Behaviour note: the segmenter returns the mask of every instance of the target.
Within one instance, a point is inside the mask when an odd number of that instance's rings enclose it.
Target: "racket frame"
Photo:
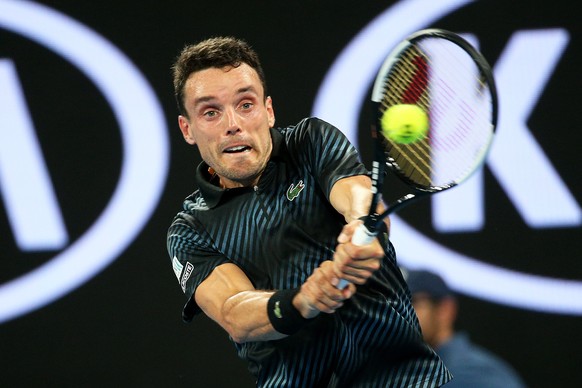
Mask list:
[[[372,173],[372,191],[373,195],[369,215],[365,218],[363,226],[358,229],[351,241],[358,245],[364,245],[371,242],[378,232],[386,216],[401,209],[405,206],[429,195],[447,190],[467,180],[484,162],[490,148],[493,135],[489,139],[489,144],[484,148],[479,160],[469,174],[457,181],[446,185],[438,186],[421,186],[404,175],[394,159],[387,157],[382,142],[383,135],[377,130],[380,120],[380,111],[379,107],[383,99],[385,80],[404,50],[419,41],[428,38],[436,38],[445,39],[455,44],[465,51],[477,65],[481,78],[481,84],[488,86],[491,99],[491,130],[493,134],[496,128],[498,117],[498,98],[493,74],[490,66],[482,54],[463,38],[455,33],[441,29],[433,28],[418,31],[412,34],[402,41],[388,54],[377,75],[372,89],[371,104],[374,111],[374,122],[371,126],[371,133],[374,144],[374,157]],[[382,196],[383,183],[387,165],[406,185],[413,189],[412,193],[406,194],[387,206],[386,210],[380,214],[376,211]]]

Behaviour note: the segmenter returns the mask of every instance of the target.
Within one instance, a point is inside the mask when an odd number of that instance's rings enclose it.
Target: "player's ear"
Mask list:
[[[186,142],[192,145],[196,144],[195,143],[195,139],[192,136],[190,132],[191,128],[189,121],[185,116],[179,115],[178,118],[178,123],[183,136]]]
[[[266,110],[267,108],[269,126],[274,128],[275,120],[275,116],[272,102],[272,98],[269,96],[267,96],[265,102]]]

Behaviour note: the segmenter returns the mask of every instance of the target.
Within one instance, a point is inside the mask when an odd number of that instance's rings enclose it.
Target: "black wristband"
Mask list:
[[[299,292],[299,288],[280,290],[274,293],[270,298],[267,305],[267,309],[268,317],[270,322],[277,332],[288,335],[294,334],[312,320],[304,318],[292,303],[294,296]]]

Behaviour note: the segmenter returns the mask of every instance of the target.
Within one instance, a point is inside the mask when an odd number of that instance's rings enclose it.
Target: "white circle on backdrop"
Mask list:
[[[452,250],[430,239],[409,225],[396,215],[392,215],[391,237],[398,249],[399,262],[409,268],[425,268],[440,273],[454,289],[468,295],[501,304],[545,312],[582,315],[582,282],[527,274],[487,264]],[[362,30],[355,37],[338,56],[324,79],[315,100],[312,115],[328,121],[341,129],[357,147],[358,119],[363,103],[368,97],[366,93],[386,55],[404,38],[417,30],[426,28],[434,21],[472,2],[472,0],[408,0],[396,4],[379,15]]]
[[[169,161],[169,146],[164,115],[154,92],[140,72],[119,49],[90,29],[71,18],[48,7],[27,1],[0,0],[0,27],[25,37],[51,50],[71,63],[93,82],[109,103],[120,127],[123,146],[123,154],[120,178],[111,199],[102,213],[92,226],[68,248],[41,266],[30,272],[2,285],[0,289],[0,322],[11,319],[48,304],[86,282],[114,260],[131,243],[148,220],[159,200],[166,180]]]

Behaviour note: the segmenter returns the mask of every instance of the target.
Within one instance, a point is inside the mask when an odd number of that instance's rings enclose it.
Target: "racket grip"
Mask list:
[[[374,239],[377,233],[370,232],[368,228],[363,224],[356,229],[353,236],[351,241],[355,245],[360,246],[370,244]],[[336,287],[339,289],[343,289],[350,283],[344,279],[340,279],[340,280]]]
[[[376,235],[376,233],[370,232],[368,228],[363,224],[362,223],[356,230],[353,235],[351,240],[354,245],[360,246],[370,244],[374,239]]]
[[[348,281],[344,279],[340,279],[337,285],[336,286],[338,289],[343,290],[347,285],[348,287],[349,283]]]

